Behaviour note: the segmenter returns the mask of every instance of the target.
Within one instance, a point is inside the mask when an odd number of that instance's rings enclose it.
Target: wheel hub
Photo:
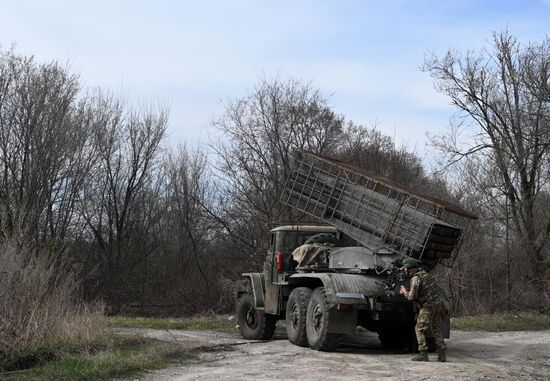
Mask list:
[[[297,304],[293,305],[291,310],[289,314],[291,324],[294,329],[296,329],[298,328],[299,320],[299,310]]]
[[[247,326],[251,328],[255,328],[257,325],[257,316],[255,308],[251,307],[249,307],[246,312],[245,317],[245,321]]]
[[[318,304],[314,307],[313,312],[313,317],[312,321],[313,323],[313,327],[316,332],[319,332],[321,329],[323,321],[323,311],[322,307]]]

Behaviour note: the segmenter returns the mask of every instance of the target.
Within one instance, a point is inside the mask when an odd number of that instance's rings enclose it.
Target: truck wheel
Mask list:
[[[306,324],[306,331],[308,343],[311,349],[326,351],[332,351],[339,343],[341,335],[337,334],[329,334],[328,331],[330,316],[330,311],[328,307],[328,303],[325,288],[323,287],[318,287],[313,292],[307,307]]]
[[[247,339],[258,340],[268,340],[272,338],[275,330],[276,319],[271,315],[267,314],[262,310],[258,310],[255,305],[254,297],[250,292],[241,296],[237,301],[236,312],[240,331],[243,337]]]
[[[308,346],[308,343],[306,331],[306,317],[308,304],[312,293],[312,289],[305,287],[299,287],[292,290],[288,299],[286,310],[286,328],[287,336],[290,342],[296,345],[304,347]]]

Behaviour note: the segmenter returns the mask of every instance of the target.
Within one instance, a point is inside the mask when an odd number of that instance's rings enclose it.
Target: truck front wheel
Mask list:
[[[326,292],[324,287],[318,287],[313,292],[310,300],[308,304],[306,320],[306,331],[308,343],[310,348],[323,351],[331,351],[339,344],[341,335],[328,333],[330,314]]]
[[[237,302],[236,310],[239,327],[241,333],[244,338],[254,340],[267,340],[271,339],[274,333],[275,329],[276,320],[274,316],[267,314],[262,310],[258,310],[255,305],[254,296],[250,293],[246,293],[239,298]]]
[[[296,345],[304,347],[308,346],[308,342],[306,332],[306,317],[308,304],[312,293],[312,289],[305,287],[299,287],[292,290],[292,291],[288,299],[286,310],[286,328],[287,336],[290,342]]]

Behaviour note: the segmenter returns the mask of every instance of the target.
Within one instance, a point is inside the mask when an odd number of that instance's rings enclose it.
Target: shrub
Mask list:
[[[48,342],[77,338],[87,341],[98,332],[97,325],[99,321],[86,305],[78,303],[77,298],[78,283],[70,273],[66,271],[47,254],[34,252],[28,248],[20,247],[10,242],[0,244],[0,370],[5,370],[5,364],[12,362],[19,356],[26,356],[21,352],[29,352],[30,347],[39,347]]]

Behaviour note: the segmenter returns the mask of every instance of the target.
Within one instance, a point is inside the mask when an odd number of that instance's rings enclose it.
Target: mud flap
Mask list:
[[[279,287],[277,286],[269,285],[266,287],[265,308],[265,312],[270,314],[274,314],[275,315],[279,313],[278,309],[279,305],[279,299],[278,301],[279,293]]]
[[[330,311],[330,319],[328,328],[328,332],[332,334],[355,334],[357,325],[357,311],[341,311],[334,309]]]

